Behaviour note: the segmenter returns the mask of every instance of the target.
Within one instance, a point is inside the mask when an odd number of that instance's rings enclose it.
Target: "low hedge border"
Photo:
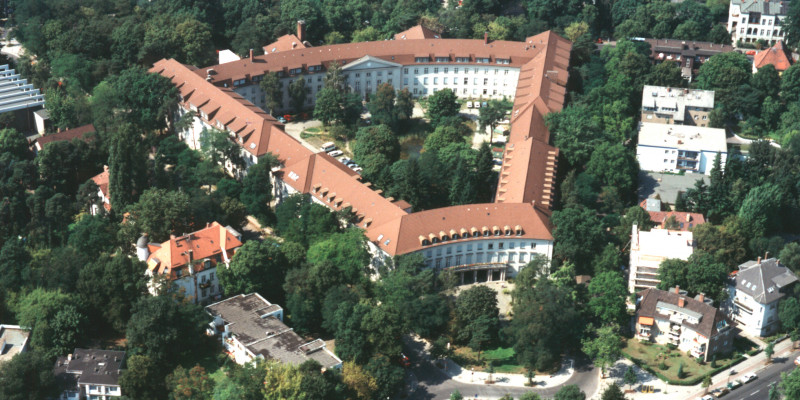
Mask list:
[[[644,361],[629,355],[623,352],[623,356],[628,359],[641,368],[654,375],[659,379],[671,385],[684,386],[693,386],[702,382],[703,379],[707,376],[712,376],[724,370],[736,365],[747,358],[741,355],[740,355],[727,364],[718,367],[700,376],[685,380],[673,380],[668,378],[650,366],[644,363]]]

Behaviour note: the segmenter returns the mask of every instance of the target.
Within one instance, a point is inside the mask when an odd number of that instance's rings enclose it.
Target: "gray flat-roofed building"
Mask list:
[[[709,123],[709,113],[714,109],[714,91],[654,86],[647,86],[643,88],[641,122],[687,125],[692,125],[704,127]]]
[[[204,309],[214,318],[208,330],[210,334],[219,335],[225,348],[237,363],[243,364],[259,358],[297,365],[311,359],[317,361],[325,368],[340,368],[343,362],[327,349],[324,342],[318,339],[309,342],[283,323],[283,309],[278,305],[272,304],[256,293],[235,296],[210,305]]]

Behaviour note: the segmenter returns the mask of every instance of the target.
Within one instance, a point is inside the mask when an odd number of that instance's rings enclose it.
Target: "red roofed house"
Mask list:
[[[675,231],[688,231],[696,226],[706,222],[703,215],[699,213],[672,211],[662,211],[661,201],[657,199],[645,199],[639,205],[648,212],[651,220],[657,226],[664,229],[669,229]],[[667,227],[667,222],[673,216],[677,225],[673,226]]]
[[[222,289],[218,282],[216,274],[216,268],[221,262],[227,267],[231,258],[237,249],[242,246],[241,235],[231,227],[224,227],[217,222],[213,222],[202,229],[180,237],[173,237],[168,241],[160,244],[154,243],[148,243],[148,239],[145,234],[136,242],[138,259],[147,263],[146,275],[152,278],[157,275],[163,276],[183,291],[185,296],[196,303],[205,303],[213,299],[221,299]],[[149,287],[151,294],[156,295],[158,289],[151,280]]]
[[[753,67],[753,73],[757,73],[758,69],[771,63],[780,74],[781,74],[792,65],[793,61],[791,54],[784,46],[782,41],[777,41],[774,46],[759,52],[754,56]]]
[[[97,175],[91,178],[99,188],[98,192],[98,196],[102,203],[103,208],[107,211],[111,210],[109,187],[109,173],[108,166],[104,166],[104,171]],[[91,210],[91,215],[97,215],[99,211],[99,204],[93,204]]]
[[[88,142],[94,139],[94,137],[89,135],[96,132],[96,130],[92,124],[82,126],[52,134],[46,135],[36,139],[34,142],[34,148],[37,154],[44,148],[44,146],[50,143],[60,141],[70,141],[76,138]]]

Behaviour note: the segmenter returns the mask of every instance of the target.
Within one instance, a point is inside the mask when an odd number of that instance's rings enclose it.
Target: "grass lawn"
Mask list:
[[[490,362],[494,365],[496,373],[507,373],[526,374],[526,369],[517,363],[513,348],[498,347],[488,349],[480,353],[480,358],[477,352],[468,347],[455,346],[453,361],[465,368],[470,368],[474,367],[476,371],[488,371]]]
[[[623,353],[637,359],[641,360],[648,365],[654,370],[672,380],[686,380],[701,376],[713,370],[710,362],[699,364],[695,358],[691,357],[685,352],[678,350],[671,350],[664,345],[654,344],[645,344],[635,339],[629,339],[623,349]],[[732,361],[731,355],[727,356],[718,356],[716,360],[717,366],[723,365]],[[681,363],[683,363],[684,378],[678,379],[678,370]],[[660,368],[659,366],[662,362],[668,366],[666,370]]]

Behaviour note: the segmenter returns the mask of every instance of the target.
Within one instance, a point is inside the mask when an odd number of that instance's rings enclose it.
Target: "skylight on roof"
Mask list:
[[[293,181],[297,181],[299,179],[299,175],[292,171],[290,171],[289,176]]]
[[[254,143],[252,143],[248,146],[252,149],[255,149],[256,148],[256,144]]]

